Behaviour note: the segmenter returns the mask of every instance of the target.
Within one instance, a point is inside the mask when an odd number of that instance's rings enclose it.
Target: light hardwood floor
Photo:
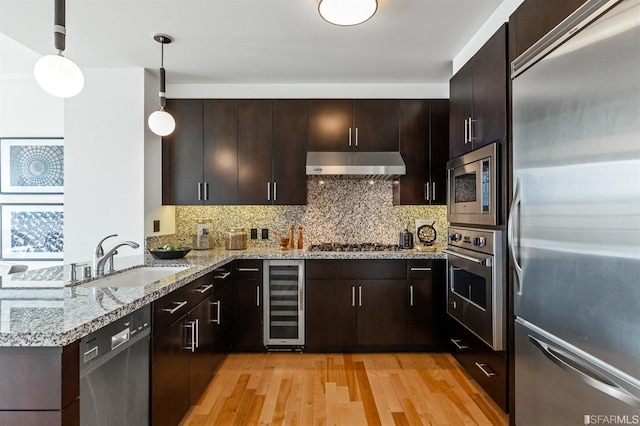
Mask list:
[[[459,365],[451,355],[445,353],[351,354],[270,353],[266,354],[230,354],[200,400],[183,419],[180,426],[219,425],[477,425],[506,425],[509,419]]]

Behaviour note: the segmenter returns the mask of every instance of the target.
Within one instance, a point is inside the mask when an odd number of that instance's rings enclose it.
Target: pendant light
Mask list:
[[[54,0],[54,47],[58,50],[57,54],[44,56],[37,61],[34,67],[34,75],[37,82],[45,91],[55,96],[65,98],[77,95],[82,89],[84,85],[84,77],[82,72],[78,66],[72,61],[64,56],[66,31],[65,24],[65,0]]]
[[[165,70],[163,66],[163,50],[164,44],[168,44],[172,42],[172,40],[169,36],[162,34],[155,34],[153,39],[161,44],[161,56],[160,79],[160,90],[159,94],[160,102],[160,110],[152,113],[148,119],[148,126],[153,132],[159,136],[166,136],[172,133],[175,128],[175,119],[167,112],[164,109],[166,105],[165,84]]]
[[[329,23],[341,26],[349,26],[361,24],[369,19],[375,14],[378,5],[376,0],[319,0],[318,9],[320,16]]]

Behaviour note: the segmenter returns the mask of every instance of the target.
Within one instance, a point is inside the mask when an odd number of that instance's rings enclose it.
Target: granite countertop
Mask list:
[[[184,270],[145,287],[117,288],[106,288],[90,287],[90,280],[69,284],[69,265],[28,271],[0,277],[0,347],[60,347],[73,342],[123,316],[208,273],[236,259],[445,259],[446,255],[439,250],[435,252],[419,252],[415,250],[392,252],[311,252],[304,250],[253,249],[229,251],[218,250],[191,251],[184,259],[170,260],[155,260],[149,254],[136,256],[115,256],[116,270],[122,270],[142,265],[153,266],[188,266]]]

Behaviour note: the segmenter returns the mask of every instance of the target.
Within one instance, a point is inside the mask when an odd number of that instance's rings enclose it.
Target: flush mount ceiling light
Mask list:
[[[84,85],[84,77],[82,72],[76,64],[62,54],[65,49],[65,39],[66,35],[65,20],[65,0],[54,0],[54,47],[58,50],[58,54],[44,56],[37,61],[34,67],[34,75],[37,82],[45,91],[55,96],[65,98],[77,95],[82,89]]]
[[[318,10],[321,17],[328,22],[336,25],[345,26],[349,26],[361,24],[371,18],[375,13],[377,9],[377,0],[320,0],[318,6]]]
[[[166,136],[172,133],[175,128],[175,119],[167,112],[164,109],[166,105],[165,84],[165,70],[163,66],[163,50],[164,44],[168,44],[172,42],[172,40],[169,36],[162,34],[155,34],[153,39],[161,44],[161,56],[160,79],[160,89],[159,93],[160,103],[160,110],[152,113],[148,119],[148,126],[153,132],[159,136]]]

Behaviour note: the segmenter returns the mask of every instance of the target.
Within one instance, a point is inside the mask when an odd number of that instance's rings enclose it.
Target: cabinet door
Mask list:
[[[465,129],[465,121],[472,117],[473,98],[472,73],[472,63],[470,61],[457,72],[450,80],[450,101],[449,158],[454,158],[471,150],[473,146],[465,140],[467,133]]]
[[[400,104],[400,151],[406,166],[406,175],[400,177],[397,184],[393,184],[394,200],[394,205],[412,205],[429,204],[427,197],[427,186],[429,182],[429,130],[430,126],[429,119],[430,102],[426,100],[402,100]]]
[[[362,151],[398,151],[399,147],[399,100],[353,100],[353,126],[355,130],[352,130],[352,145],[355,150]]]
[[[203,181],[207,184],[205,204],[220,205],[231,205],[237,203],[238,169],[237,136],[237,122],[238,106],[236,100],[204,100],[204,150],[203,154],[204,170],[204,176]]]
[[[193,326],[196,328],[191,336],[191,328],[187,329],[187,346],[193,345],[194,349],[190,353],[189,379],[190,385],[190,404],[195,405],[207,386],[213,375],[214,369],[214,333],[212,319],[212,308],[210,299],[207,299],[202,302],[189,313],[187,320],[189,327]],[[195,337],[195,341],[190,340]]]
[[[307,151],[307,100],[273,100],[273,107],[272,171],[274,186],[274,204],[285,205],[306,205],[307,197],[306,155]]]
[[[272,172],[272,100],[239,100],[238,106],[238,204],[271,204],[273,199]]]
[[[445,99],[440,100],[432,100],[430,103],[430,128],[429,161],[431,189],[430,196],[430,204],[435,205],[446,205],[447,172],[446,165],[449,154],[449,101]]]
[[[198,188],[203,182],[203,101],[195,99],[178,99],[167,101],[167,111],[171,112],[176,122],[176,128],[172,134],[162,139],[163,186],[163,204],[186,205],[202,204],[202,199],[199,199],[199,192]]]
[[[233,275],[224,275],[230,273],[230,269],[226,268],[215,271],[215,276],[212,307],[213,307],[214,341],[214,370],[220,366],[230,351],[233,343],[234,323],[233,282]]]
[[[444,307],[446,303],[445,298],[445,270],[444,261],[409,261],[408,267],[409,303],[408,338],[408,344],[413,347],[417,347],[421,350],[443,350],[446,326],[445,321],[446,317]]]
[[[262,352],[264,349],[262,320],[263,322],[262,297],[262,281],[258,279],[238,279],[236,282],[236,300],[235,323],[234,350],[237,352]]]
[[[155,426],[176,426],[190,407],[190,392],[189,353],[184,348],[186,344],[184,321],[179,320],[159,334],[152,338],[151,403],[151,423]]]
[[[507,87],[508,83],[507,72],[506,23],[491,37],[473,58],[473,120],[473,150],[486,145],[506,136],[507,132]]]
[[[352,135],[352,145],[354,144],[355,136],[353,126],[353,101],[348,99],[325,99],[321,100],[308,100],[308,151],[350,151],[352,148],[349,143],[349,130],[351,127]]]
[[[337,279],[321,280],[307,279],[305,288],[306,296],[306,329],[305,344],[307,349],[313,351],[336,351],[345,346],[352,346],[356,344],[356,280],[347,280]]]
[[[357,345],[405,345],[407,340],[407,291],[406,280],[392,279],[384,280],[358,280],[357,293]]]

